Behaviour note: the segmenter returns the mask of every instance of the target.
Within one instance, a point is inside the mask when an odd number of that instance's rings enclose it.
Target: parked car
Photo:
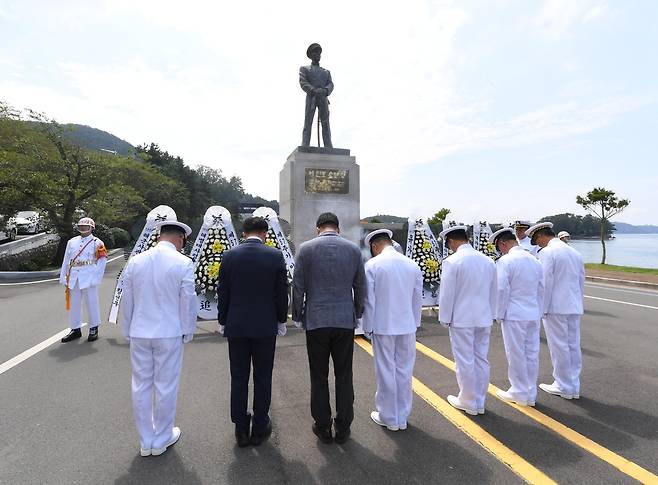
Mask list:
[[[11,219],[4,216],[0,215],[0,241],[10,240],[12,241],[16,239],[17,229],[15,225],[11,220]]]
[[[18,234],[36,234],[44,230],[44,222],[40,213],[36,211],[19,211],[10,220],[16,227]]]

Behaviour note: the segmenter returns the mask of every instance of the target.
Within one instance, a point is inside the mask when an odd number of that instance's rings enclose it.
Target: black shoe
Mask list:
[[[323,428],[319,427],[315,422],[312,427],[313,432],[323,443],[328,444],[332,443],[333,439],[331,428]]]
[[[74,329],[70,331],[70,333],[61,339],[61,343],[66,343],[76,339],[81,338],[82,334],[81,330],[78,328],[79,329]]]
[[[98,338],[98,327],[96,326],[97,327],[92,327],[89,329],[89,333],[87,341],[90,342],[96,341]]]
[[[334,442],[338,444],[343,444],[347,441],[350,436],[351,432],[349,428],[347,430],[341,431],[336,430]]]
[[[245,447],[249,446],[250,442],[250,439],[248,431],[240,431],[236,430],[235,432],[235,436],[237,441],[238,446],[242,448]]]
[[[250,441],[253,446],[258,446],[268,439],[272,432],[271,420],[263,433],[255,433],[252,428],[252,433]]]

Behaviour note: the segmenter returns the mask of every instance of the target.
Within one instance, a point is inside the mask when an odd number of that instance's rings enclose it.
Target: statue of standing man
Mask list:
[[[311,59],[311,65],[300,67],[299,74],[299,80],[302,90],[306,92],[305,118],[303,132],[302,146],[310,146],[310,142],[312,126],[315,111],[317,106],[319,119],[322,126],[322,134],[324,146],[328,148],[332,148],[331,134],[329,122],[329,102],[328,97],[332,92],[334,87],[329,70],[320,67],[319,62],[321,57],[322,49],[318,43],[312,43],[307,50],[307,57]]]

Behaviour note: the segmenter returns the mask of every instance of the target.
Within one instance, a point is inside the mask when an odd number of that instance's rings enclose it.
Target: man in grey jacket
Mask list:
[[[301,322],[305,330],[311,382],[311,413],[314,420],[313,431],[323,443],[331,443],[334,439],[332,433],[332,416],[328,387],[329,359],[331,355],[334,367],[336,403],[336,416],[333,421],[336,443],[342,444],[348,439],[353,418],[353,403],[354,399],[352,365],[354,341],[354,329],[363,313],[366,288],[364,266],[358,246],[340,236],[338,217],[332,213],[322,213],[316,223],[318,237],[304,243],[299,248],[296,260],[293,282],[292,317],[294,322]]]

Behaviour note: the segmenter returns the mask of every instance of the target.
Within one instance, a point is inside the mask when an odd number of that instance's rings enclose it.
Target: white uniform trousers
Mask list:
[[[503,321],[501,327],[508,364],[508,377],[510,384],[509,393],[517,399],[529,403],[536,402],[538,372],[539,368],[540,326],[540,321]]]
[[[172,435],[175,419],[177,397],[183,352],[182,336],[172,338],[130,338],[130,349],[132,369],[132,399],[134,419],[139,433],[142,448],[148,449],[165,447]]]
[[[77,281],[75,282],[74,288],[70,289],[70,300],[69,323],[71,329],[77,329],[81,327],[82,308],[82,302],[85,302],[90,328],[100,326],[100,314],[98,294],[98,286],[91,286],[81,290]]]
[[[567,394],[580,394],[580,382],[579,378],[582,366],[582,360],[580,344],[580,322],[581,316],[576,314],[547,314],[544,318],[544,327],[553,366],[553,375],[555,382],[560,389]]]
[[[406,426],[408,417],[411,413],[413,396],[412,387],[412,378],[416,354],[416,337],[415,333],[400,335],[383,335],[373,334],[372,338],[374,357],[377,388],[375,399],[375,404],[381,420],[387,425],[396,426]]]
[[[484,409],[486,395],[489,383],[490,368],[488,360],[489,343],[491,327],[458,327],[450,326],[449,331],[451,346],[456,366],[456,376],[460,391],[458,397],[462,404],[473,410]]]

